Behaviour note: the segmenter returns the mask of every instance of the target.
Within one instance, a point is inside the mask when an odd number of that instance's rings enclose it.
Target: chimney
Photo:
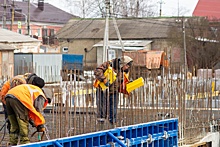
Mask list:
[[[38,10],[39,8],[42,12],[44,9],[44,0],[38,0]]]

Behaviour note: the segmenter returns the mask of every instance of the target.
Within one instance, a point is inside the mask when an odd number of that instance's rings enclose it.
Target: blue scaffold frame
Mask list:
[[[22,145],[19,147],[113,147],[151,147],[178,147],[178,118],[174,118],[170,119],[139,124],[116,128],[108,130],[101,131],[90,133],[74,136],[69,137],[61,138],[45,141],[38,142]]]

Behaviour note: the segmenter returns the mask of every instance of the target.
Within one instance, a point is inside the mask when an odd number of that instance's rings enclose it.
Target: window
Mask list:
[[[22,30],[20,29],[19,29],[16,31],[20,34],[22,34]]]
[[[42,31],[42,37],[47,37],[48,35],[48,29],[43,28]]]
[[[63,52],[68,52],[68,47],[63,47]]]
[[[110,58],[107,60],[111,60],[115,58],[115,50],[108,50],[108,56],[109,54],[108,58]]]
[[[49,37],[50,36],[54,36],[54,29],[50,29]]]
[[[41,35],[41,29],[39,28],[38,27],[37,31],[39,38]]]

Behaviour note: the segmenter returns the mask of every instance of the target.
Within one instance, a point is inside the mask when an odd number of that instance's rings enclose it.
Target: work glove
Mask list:
[[[33,120],[31,119],[29,119],[29,122],[32,127],[36,127],[36,125],[35,125]]]
[[[108,80],[105,84],[106,87],[107,85],[107,88],[110,84]]]
[[[37,132],[44,132],[45,130],[45,128],[43,124],[42,125],[38,125],[37,128]]]
[[[108,79],[107,81],[106,77],[103,81],[106,87],[107,85],[107,88],[110,84]]]

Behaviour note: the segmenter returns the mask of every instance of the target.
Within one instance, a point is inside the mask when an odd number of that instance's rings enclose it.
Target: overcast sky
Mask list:
[[[158,8],[158,14],[159,16],[160,5],[162,9],[162,16],[178,16],[179,13],[179,16],[185,15],[183,16],[191,16],[195,8],[198,1],[199,0],[153,0],[154,2],[159,1],[157,2]],[[64,0],[45,0],[45,2],[47,2],[63,10],[67,11],[76,15],[80,15],[80,9],[77,10],[74,6],[70,6],[68,9],[64,2],[66,1]],[[79,4],[80,2],[80,0],[70,0],[75,3],[75,5]],[[161,6],[160,4],[161,2]]]

